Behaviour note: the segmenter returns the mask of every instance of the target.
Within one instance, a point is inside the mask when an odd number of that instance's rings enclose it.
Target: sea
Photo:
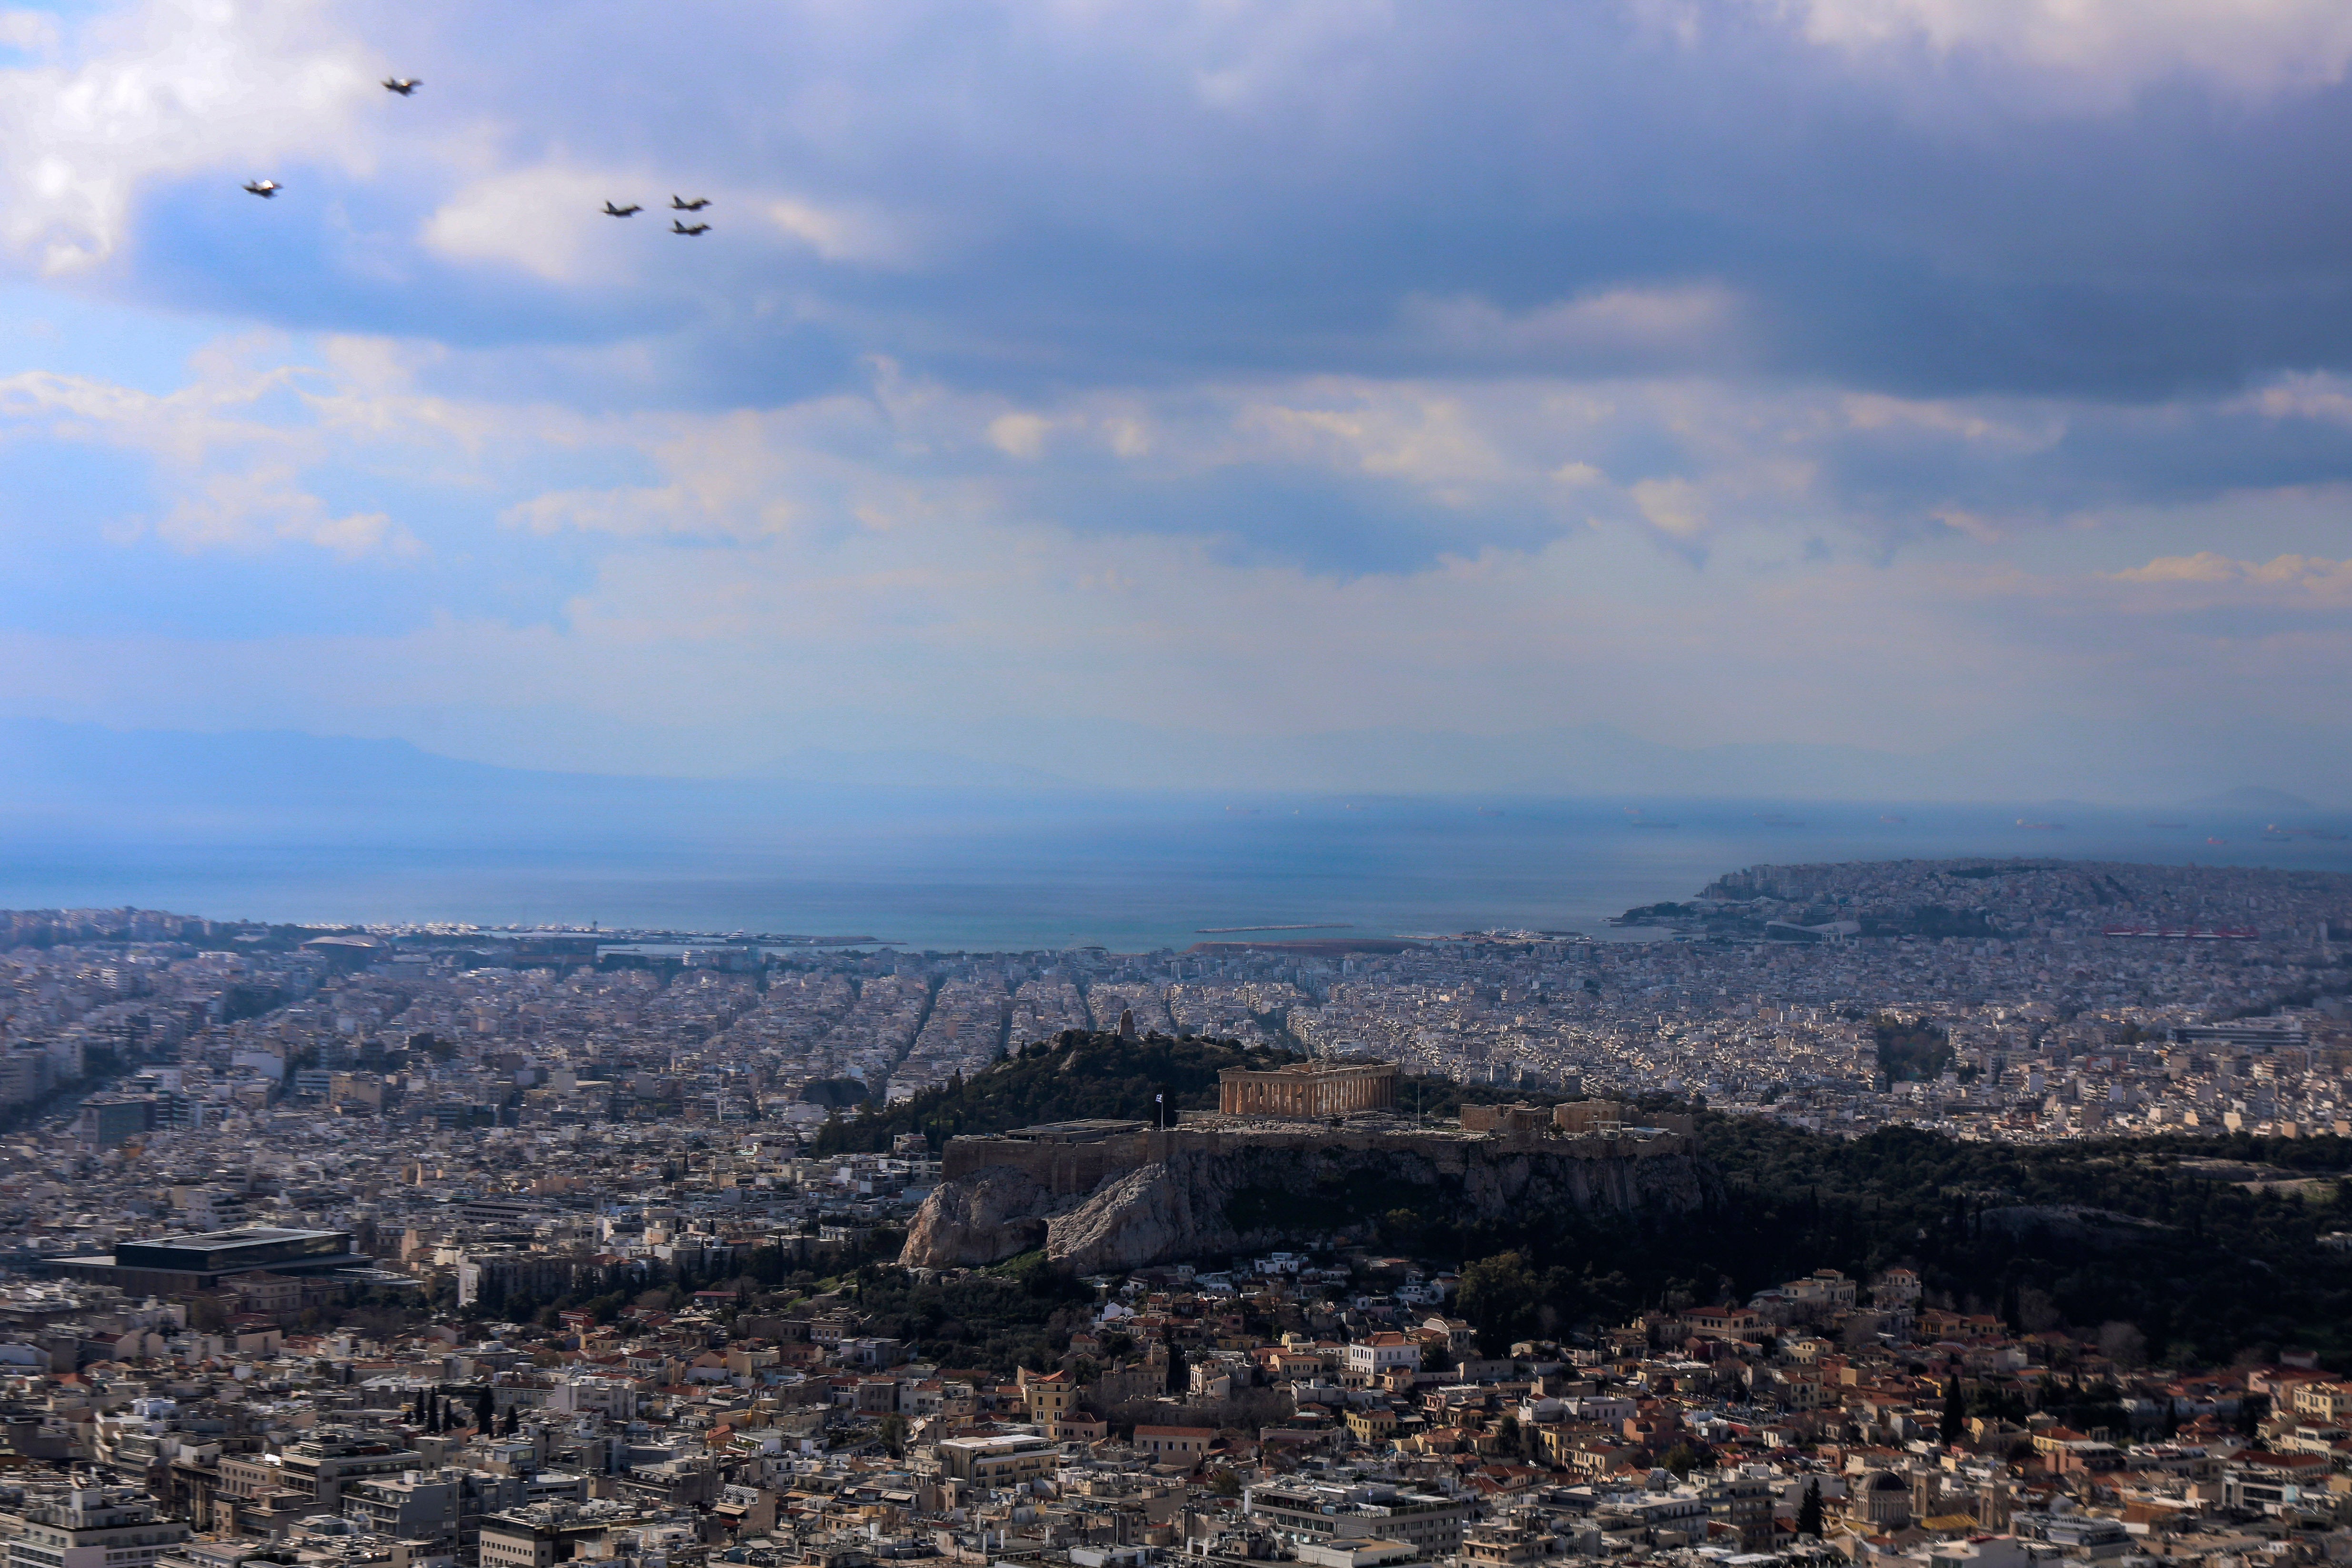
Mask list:
[[[1316,796],[1078,795],[910,791],[876,806],[833,799],[751,821],[736,815],[701,826],[669,813],[641,833],[608,819],[564,831],[443,832],[414,822],[353,830],[309,820],[270,833],[117,824],[101,831],[0,821],[0,907],[144,907],[209,917],[311,923],[551,925],[864,939],[940,952],[1027,951],[1091,946],[1133,953],[1274,936],[1238,928],[1297,927],[1292,937],[1397,936],[1502,929],[1574,933],[1619,941],[1658,933],[1609,923],[1628,907],[1691,897],[1717,874],[1754,864],[1973,856],[2067,858],[2277,867],[2352,873],[2352,819],[2228,806],[2171,810],[2102,807]]]

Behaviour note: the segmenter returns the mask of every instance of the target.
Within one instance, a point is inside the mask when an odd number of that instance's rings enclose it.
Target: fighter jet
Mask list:
[[[674,218],[672,233],[687,235],[698,235],[708,231],[710,226],[708,223],[700,223],[691,225],[686,225],[680,221]]]
[[[709,198],[698,198],[690,202],[678,197],[674,193],[671,206],[675,210],[689,212],[698,212],[710,204]]]
[[[617,206],[609,200],[604,204],[603,211],[606,215],[617,217],[625,217],[639,212],[642,206],[633,204],[626,206]]]
[[[414,90],[422,84],[420,78],[386,78],[382,84],[385,89],[404,98],[413,94]]]
[[[247,192],[267,199],[272,198],[283,188],[277,181],[265,179],[247,183],[242,188]]]

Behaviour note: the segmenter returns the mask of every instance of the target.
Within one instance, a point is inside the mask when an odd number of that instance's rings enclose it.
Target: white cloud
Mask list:
[[[988,435],[991,444],[1006,455],[1024,460],[1035,460],[1043,454],[1045,438],[1052,429],[1054,422],[1033,413],[1003,413],[989,423]]]
[[[635,273],[641,250],[666,225],[657,215],[616,220],[601,212],[608,199],[625,206],[633,197],[651,208],[643,194],[649,182],[607,172],[555,165],[541,165],[491,173],[471,181],[425,219],[421,236],[427,247],[456,259],[505,263],[557,284],[614,280]]]
[[[2116,582],[2175,591],[2228,591],[2233,598],[2284,604],[2289,602],[2336,608],[2352,608],[2352,561],[2294,554],[2282,555],[2262,561],[2240,559],[2211,549],[2183,556],[2162,557],[2111,574]]]
[[[279,541],[304,542],[348,558],[383,553],[406,557],[422,553],[419,542],[382,511],[335,516],[320,498],[303,490],[290,464],[268,463],[242,471],[178,476],[179,499],[155,528],[160,538],[187,551],[224,549],[252,551]]]
[[[1972,448],[2009,456],[2050,449],[2063,438],[2068,427],[2064,411],[2046,405],[1996,405],[1961,400],[1905,398],[1881,393],[1854,393],[1843,396],[1838,406],[1846,423],[1854,431],[1871,433],[1908,431],[1934,436],[1956,438]]]
[[[366,51],[335,28],[332,8],[320,0],[145,0],[86,23],[75,35],[75,60],[0,69],[0,245],[46,273],[85,269],[114,255],[129,230],[138,193],[154,180],[206,172],[220,178],[223,201],[253,202],[236,189],[243,179],[277,173],[283,159],[361,168],[368,159],[352,120],[375,89]],[[16,36],[40,40],[37,28],[18,22]]]
[[[61,37],[55,17],[44,12],[22,10],[0,11],[0,47],[27,52],[47,53],[57,47]]]
[[[1711,521],[1702,489],[1689,481],[1679,479],[1639,480],[1630,490],[1643,516],[1658,529],[1678,539],[1690,540],[1710,531]]]
[[[2272,421],[2304,419],[2352,428],[2352,382],[2338,373],[2297,372],[2284,375],[2249,393],[2236,404]]]
[[[2201,79],[2245,99],[2259,99],[2341,82],[2352,59],[2352,11],[2335,0],[1765,0],[1774,9],[1798,16],[1806,37],[1818,43],[1856,52],[1923,47],[1941,54],[1976,52],[2076,84],[2095,95],[2117,99],[2136,89],[2176,76]]]
[[[1329,381],[1295,388],[1287,400],[1250,401],[1235,413],[1235,428],[1263,449],[1364,476],[1407,484],[1445,505],[1461,506],[1486,487],[1526,479],[1516,462],[1496,447],[1478,412],[1454,389]]]
[[[1510,313],[1475,297],[1409,298],[1401,312],[1408,340],[1471,363],[1540,364],[1549,367],[1623,369],[1709,361],[1721,364],[1743,352],[1745,333],[1740,301],[1733,291],[1717,283],[1698,283],[1662,287],[1620,287],[1598,291],[1523,312]]]
[[[865,264],[897,268],[911,267],[919,255],[915,238],[906,223],[866,207],[831,207],[800,198],[785,196],[767,199],[763,208],[771,222],[788,237],[803,245],[827,262]]]
[[[90,378],[34,372],[0,379],[0,436],[103,444],[144,455],[153,463],[155,486],[172,498],[154,528],[155,536],[179,550],[258,550],[281,542],[306,543],[344,557],[418,555],[423,548],[414,534],[381,510],[338,514],[301,483],[304,468],[325,465],[331,448],[314,429],[255,418],[255,404],[294,383],[299,372],[292,365],[256,365],[256,355],[272,346],[268,339],[246,339],[220,345],[195,359],[196,379],[181,391],[162,396]],[[133,539],[140,530],[117,517],[98,522],[100,534],[119,544]]]

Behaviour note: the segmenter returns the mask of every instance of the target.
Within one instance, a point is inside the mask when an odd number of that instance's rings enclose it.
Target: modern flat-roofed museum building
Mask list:
[[[367,1266],[373,1260],[355,1251],[350,1231],[249,1228],[116,1244],[112,1257],[72,1257],[49,1260],[46,1266],[49,1272],[114,1285],[127,1291],[170,1295],[208,1291],[235,1276],[266,1270],[281,1274],[305,1274]]]

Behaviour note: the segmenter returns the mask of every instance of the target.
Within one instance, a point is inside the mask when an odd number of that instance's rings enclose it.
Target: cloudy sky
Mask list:
[[[1183,764],[1308,785],[1515,784],[1597,737],[1654,748],[1806,747],[1829,794],[1858,749],[1899,754],[1948,792],[2133,795],[2253,782],[2335,797],[2352,750],[2352,13],[2336,0],[97,0],[0,15],[0,716],[405,738],[456,758],[607,772],[760,774],[806,752],[937,753],[1094,780],[1148,782]],[[669,233],[671,194],[710,197],[703,237]]]

